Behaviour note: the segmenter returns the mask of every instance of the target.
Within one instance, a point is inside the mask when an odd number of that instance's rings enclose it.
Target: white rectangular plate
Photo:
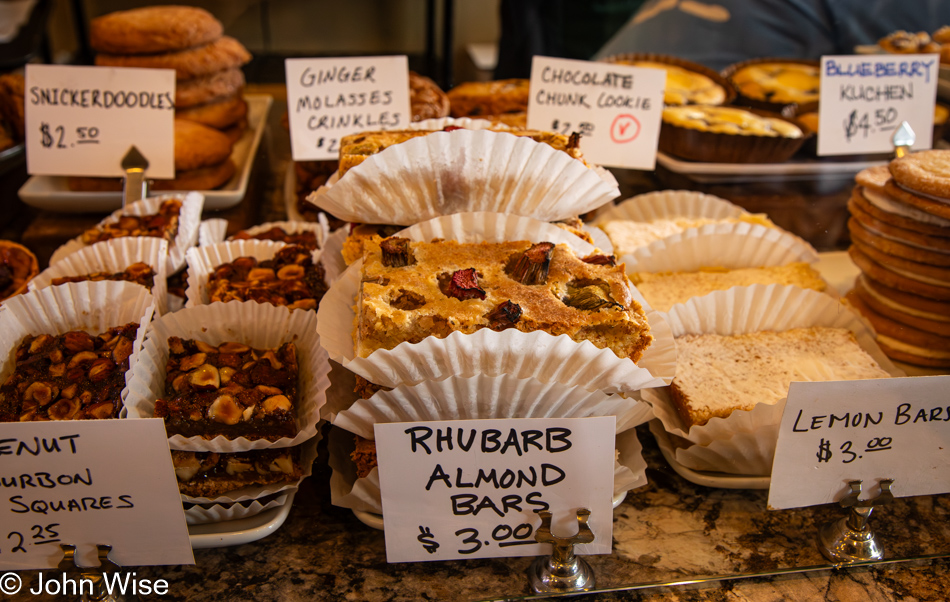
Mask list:
[[[231,157],[237,167],[235,175],[220,190],[202,191],[205,196],[204,208],[214,210],[228,209],[238,204],[245,196],[252,166],[267,122],[267,116],[273,100],[269,95],[249,94],[244,96],[248,104],[248,128],[234,145]],[[110,212],[122,206],[122,192],[74,192],[68,189],[68,178],[59,176],[31,176],[20,189],[18,194],[23,202],[36,208],[65,212]]]
[[[279,507],[270,509],[254,516],[228,521],[198,525],[189,525],[188,530],[193,549],[201,549],[234,546],[259,540],[271,534],[281,527],[288,515],[296,492],[291,492],[287,497],[285,504]]]

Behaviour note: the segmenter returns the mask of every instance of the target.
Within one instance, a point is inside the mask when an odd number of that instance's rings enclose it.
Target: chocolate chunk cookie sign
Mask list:
[[[339,143],[343,136],[363,131],[404,129],[411,121],[407,56],[389,57],[317,58],[287,59],[285,65],[288,94],[288,109],[293,157],[295,161],[312,160],[334,160],[339,158]]]
[[[554,533],[570,535],[576,530],[575,510],[586,508],[592,511],[590,523],[596,537],[593,543],[577,547],[580,554],[605,554],[611,551],[615,416],[597,418],[477,420],[376,424],[375,431],[388,561],[399,562],[541,555],[549,552],[548,546],[535,542],[534,533],[541,521],[536,511],[549,510],[554,514]]]
[[[111,177],[124,175],[120,163],[131,146],[136,146],[149,162],[148,177],[166,179],[174,177],[174,144],[175,72],[171,70],[72,66],[27,65],[25,81],[25,129],[28,173],[35,175]]]
[[[907,120],[916,134],[915,150],[931,148],[933,123],[939,66],[939,55],[828,56],[822,57],[820,90],[818,154],[824,156],[863,153],[889,152],[893,150],[891,138],[902,122]]]
[[[114,548],[109,558],[124,566],[195,564],[163,422],[159,419],[136,420],[83,420],[0,424],[0,526],[0,571],[56,568],[63,555],[58,544],[75,544],[77,563],[82,566],[98,566],[96,544],[109,544]],[[123,450],[117,459],[116,450]]]
[[[528,110],[528,128],[555,131],[567,135],[578,133],[581,137],[581,146],[585,159],[597,164],[640,169],[654,169],[663,103],[666,73],[661,69],[653,69],[616,64],[550,58],[537,56],[533,59]]]

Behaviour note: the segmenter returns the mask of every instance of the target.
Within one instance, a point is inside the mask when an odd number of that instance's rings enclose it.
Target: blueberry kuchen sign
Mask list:
[[[532,64],[527,126],[531,129],[553,131],[566,135],[581,134],[580,148],[585,159],[600,165],[650,170],[654,169],[662,113],[666,74],[664,70],[614,64],[534,56]]]
[[[408,62],[406,55],[382,57],[310,58],[289,59],[285,61],[289,123],[293,159],[297,161],[314,160],[335,160],[339,158],[340,142],[345,135],[366,131],[405,129],[412,120],[409,97]]]
[[[576,509],[591,509],[590,525],[595,535],[595,542],[574,548],[581,554],[607,554],[612,550],[612,511],[615,417],[594,418],[477,420],[376,424],[375,430],[388,562],[400,562],[542,555],[550,553],[550,545],[536,543],[534,534],[541,521],[535,512],[547,509],[553,513],[552,530],[556,536],[571,536],[577,532]]]
[[[818,155],[870,154],[893,152],[892,136],[903,121],[907,121],[917,135],[913,150],[931,148],[940,55],[888,55],[826,56],[821,59]]]
[[[25,86],[25,139],[28,172],[33,175],[118,177],[123,175],[121,161],[133,144],[149,162],[147,176],[166,180],[174,177],[175,70],[39,65],[26,65]]]
[[[768,503],[771,509],[786,509],[837,502],[849,492],[848,481],[862,479],[867,498],[876,495],[879,480],[893,478],[892,493],[898,497],[950,493],[950,402],[946,394],[950,384],[950,375],[853,381],[791,383],[780,429],[772,471]]]
[[[121,566],[195,564],[162,419],[137,420],[100,420],[6,423],[0,425],[0,571],[55,568],[63,557],[59,543],[75,545],[77,565],[98,567],[97,544],[112,545],[111,559]]]

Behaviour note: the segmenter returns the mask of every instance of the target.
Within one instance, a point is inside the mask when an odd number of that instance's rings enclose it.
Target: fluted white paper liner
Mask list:
[[[611,350],[598,348],[588,341],[576,342],[566,335],[554,336],[540,331],[525,333],[512,328],[499,332],[484,328],[472,334],[452,333],[444,339],[429,337],[417,343],[402,343],[391,350],[379,349],[365,358],[357,357],[354,350],[353,328],[362,260],[351,265],[329,289],[318,310],[318,329],[322,343],[332,359],[371,382],[389,387],[429,380],[440,380],[450,375],[470,376],[480,373],[491,375],[514,374],[521,378],[535,378],[544,382],[556,381],[562,384],[602,390],[608,393],[626,392],[669,384],[675,369],[675,347],[664,318],[650,307],[635,288],[630,288],[634,298],[640,303],[648,320],[654,340],[638,363],[617,356]],[[451,216],[433,221],[440,224],[442,237],[476,243],[485,238],[466,233],[466,229],[474,227],[476,213],[458,217]],[[480,231],[493,236],[509,236],[508,240],[526,240],[541,242],[549,239],[532,237],[538,230],[483,227]],[[547,225],[554,229],[551,236],[570,237],[574,245],[591,245],[562,229]],[[400,232],[411,237],[424,230],[421,225]],[[506,223],[519,223],[526,218],[506,216]],[[482,217],[494,224],[494,214],[484,213]],[[460,229],[443,227],[456,222]],[[529,220],[533,228],[540,222]]]
[[[299,455],[299,461],[302,471],[301,477],[293,482],[250,487],[246,487],[228,492],[215,498],[197,497],[181,494],[182,502],[198,504],[228,504],[263,498],[280,493],[285,493],[296,490],[304,479],[312,474],[312,468],[317,455],[317,446],[323,435],[318,430],[315,436],[300,445]]]
[[[314,232],[319,248],[322,249],[329,234],[329,223],[325,214],[321,212],[318,216],[318,222],[294,221],[280,221],[266,222],[242,230],[251,237],[276,227],[289,234],[295,234],[305,232]],[[226,240],[227,220],[217,219],[202,220],[199,235],[199,246],[205,246]],[[234,240],[234,237],[227,237],[228,240]]]
[[[347,267],[347,265],[342,255],[343,245],[349,233],[349,227],[343,227],[329,234],[323,247],[321,257],[324,266],[326,279],[327,283],[331,285],[338,280],[340,276]]]
[[[132,372],[140,355],[147,330],[155,309],[155,299],[144,287],[128,282],[100,281],[90,282],[70,283],[54,287],[48,287],[15,296],[6,301],[0,321],[0,382],[5,382],[15,369],[14,350],[26,336],[43,334],[58,335],[75,330],[82,330],[94,336],[105,332],[111,328],[133,322],[140,323],[129,361],[130,369],[125,373],[126,386],[120,395],[123,402],[127,399]]]
[[[406,129],[413,130],[442,130],[448,126],[452,126],[459,127],[470,130],[484,130],[488,129],[501,130],[513,129],[503,124],[494,124],[489,120],[466,117],[455,118],[451,117],[441,117],[422,120],[409,124]]]
[[[624,220],[644,222],[680,217],[695,218],[724,219],[736,217],[749,213],[740,207],[726,200],[716,196],[692,191],[680,190],[663,190],[639,195],[602,210],[594,221],[594,225],[600,225],[613,221]]]
[[[141,262],[150,265],[155,273],[151,292],[156,302],[158,314],[163,314],[167,309],[167,287],[166,276],[168,245],[167,241],[152,237],[125,237],[106,241],[85,247],[55,263],[35,277],[29,284],[30,291],[50,286],[53,279],[64,277],[88,275],[97,272],[118,273],[135,263]]]
[[[674,336],[709,333],[732,335],[763,331],[777,331],[818,326],[844,328],[852,332],[860,346],[886,371],[893,376],[903,376],[903,372],[896,368],[875,343],[873,330],[866,321],[835,299],[825,294],[792,286],[770,285],[754,285],[715,292],[674,306],[667,315]],[[693,443],[690,453],[681,458],[681,450],[677,450],[676,459],[689,468],[744,474],[764,474],[758,470],[766,464],[770,467],[785,402],[784,398],[773,404],[759,403],[750,411],[734,411],[726,418],[713,418],[705,425],[685,429],[670,398],[668,388],[641,391],[642,398],[652,404],[666,431]],[[704,455],[706,464],[698,467],[697,455]],[[707,454],[701,449],[715,443],[714,451]],[[750,437],[735,438],[740,432]]]
[[[192,307],[168,314],[153,323],[130,381],[130,392],[126,406],[129,418],[145,418],[154,416],[155,400],[164,396],[166,365],[169,354],[167,339],[171,336],[200,340],[215,346],[230,341],[242,343],[258,349],[275,348],[286,342],[295,342],[299,371],[297,407],[298,434],[294,438],[285,437],[273,442],[265,440],[249,440],[243,437],[231,440],[219,435],[212,439],[174,435],[169,438],[170,448],[188,451],[232,452],[299,445],[317,433],[321,409],[326,402],[326,392],[329,386],[329,364],[316,332],[316,315],[310,311],[294,311],[264,303],[232,301]]]
[[[358,223],[411,224],[438,216],[467,211],[492,211],[522,215],[545,221],[555,221],[584,213],[607,203],[619,195],[619,188],[609,172],[590,169],[580,161],[545,144],[507,133],[484,130],[457,130],[450,132],[437,132],[392,146],[370,157],[350,170],[333,185],[312,194],[307,200],[341,219]]]
[[[228,220],[220,218],[203,219],[199,225],[198,246],[205,246],[218,243],[224,241],[227,235]]]
[[[335,505],[372,512],[381,513],[378,468],[362,479],[356,479],[355,466],[348,456],[353,448],[351,432],[367,438],[374,439],[373,424],[380,423],[475,419],[516,418],[576,418],[615,415],[619,434],[652,419],[653,415],[647,405],[638,401],[586,390],[581,387],[568,388],[556,383],[543,383],[530,379],[518,379],[510,375],[494,377],[479,375],[474,377],[452,377],[436,382],[429,381],[412,386],[402,386],[390,391],[380,391],[368,400],[358,400],[351,408],[336,415],[334,425],[347,430],[334,429],[329,440],[330,464],[334,471],[331,481],[332,500]],[[646,483],[643,457],[635,433],[632,440],[624,437],[622,447],[618,436],[621,463],[615,464],[615,494]]]
[[[197,192],[190,192],[186,194],[171,194],[152,197],[131,203],[127,207],[117,210],[101,221],[99,225],[117,222],[122,215],[145,215],[156,214],[163,201],[176,198],[183,200],[180,212],[178,233],[168,248],[167,272],[170,276],[185,266],[185,255],[188,249],[197,244],[200,218],[204,202],[204,195]],[[81,237],[77,237],[57,249],[50,258],[50,265],[87,246],[82,241]]]
[[[221,522],[251,517],[270,509],[280,507],[288,502],[288,494],[280,494],[275,497],[263,500],[251,500],[247,502],[228,504],[214,504],[202,506],[196,505],[184,509],[187,525],[197,525]]]
[[[628,274],[643,272],[647,273],[696,271],[704,267],[719,267],[729,269],[753,267],[782,266],[793,262],[813,263],[819,258],[815,249],[801,239],[782,230],[749,223],[710,224],[697,228],[691,228],[652,243],[618,259],[625,263]]]
[[[265,240],[248,239],[228,241],[190,249],[187,255],[188,271],[185,308],[211,303],[208,286],[208,279],[219,265],[231,262],[241,257],[254,257],[260,261],[273,258],[279,250],[288,245],[285,243]],[[320,262],[321,252],[318,248],[312,254],[314,265]]]

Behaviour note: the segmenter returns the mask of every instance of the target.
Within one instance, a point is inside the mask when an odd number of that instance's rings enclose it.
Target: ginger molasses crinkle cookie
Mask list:
[[[891,162],[889,167],[891,175],[898,184],[905,188],[927,195],[944,199],[946,203],[950,204],[950,151],[938,150],[927,150],[910,154]]]
[[[144,54],[177,51],[208,43],[222,37],[223,25],[208,11],[195,7],[171,6],[155,6],[115,12],[93,19],[90,23],[90,45],[98,52],[117,54]]]

